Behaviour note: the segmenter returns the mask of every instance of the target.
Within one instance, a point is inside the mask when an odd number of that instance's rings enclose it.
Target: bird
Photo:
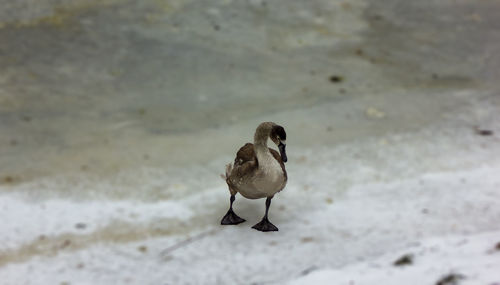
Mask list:
[[[265,206],[266,204],[265,214],[261,221],[253,226],[252,228],[262,232],[277,231],[279,229],[268,220],[268,213],[271,201],[275,194],[283,190],[286,185],[288,178],[284,163],[287,162],[286,147],[286,133],[283,127],[273,122],[262,122],[256,129],[254,136],[254,143],[247,143],[238,150],[234,162],[226,165],[225,175],[221,175],[226,182],[228,186],[230,194],[230,207],[228,211],[221,221],[221,225],[233,225],[240,224],[246,220],[235,214],[233,210],[233,203],[237,193],[248,199],[255,199],[266,198]],[[278,147],[279,153],[275,149],[268,148],[267,143],[269,137]]]

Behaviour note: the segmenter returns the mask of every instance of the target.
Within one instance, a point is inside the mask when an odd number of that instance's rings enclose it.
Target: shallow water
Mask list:
[[[359,185],[415,179],[424,174],[470,170],[481,166],[498,167],[498,128],[500,57],[497,50],[500,43],[500,4],[496,1],[422,1],[411,3],[396,1],[257,1],[108,0],[102,1],[0,0],[0,193],[4,198],[2,211],[12,219],[0,230],[5,233],[3,249],[10,249],[0,260],[0,265],[28,262],[33,256],[57,256],[59,244],[77,253],[102,243],[124,244],[169,236],[168,242],[211,228],[227,205],[226,189],[219,177],[239,146],[251,140],[257,123],[270,120],[282,124],[288,132],[289,188],[302,191],[317,190],[315,198],[302,193],[289,196],[286,206],[312,212],[315,207],[301,203],[297,199],[341,199]],[[491,140],[479,141],[475,127],[494,130]],[[246,215],[262,210],[242,201],[242,210]],[[89,226],[82,232],[72,224],[84,219]],[[430,235],[448,232],[430,227],[421,231]],[[322,264],[334,265],[355,258],[349,255],[343,260],[329,260]],[[473,227],[477,232],[493,226],[488,223]],[[72,217],[72,207],[84,214]],[[482,177],[490,177],[490,168]]]

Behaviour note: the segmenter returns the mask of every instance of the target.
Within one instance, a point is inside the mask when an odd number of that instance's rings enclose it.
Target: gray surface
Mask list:
[[[499,267],[490,253],[498,235],[500,151],[499,34],[499,1],[298,1],[284,0],[262,1],[76,0],[58,1],[36,0],[0,1],[0,217],[0,281],[11,284],[280,284],[330,268],[358,285],[358,276],[386,279],[378,284],[433,284],[450,271],[466,275],[465,284],[493,284],[499,281],[491,270]],[[241,145],[251,140],[257,123],[270,120],[282,124],[287,132],[288,186],[273,199],[269,217],[281,231],[266,234],[250,229],[264,214],[264,201],[236,198],[235,211],[248,222],[232,228],[218,225],[228,206],[228,189],[219,175]],[[415,253],[415,264],[406,271],[390,264],[404,253]],[[330,82],[330,76],[341,76],[341,82]],[[489,130],[491,135],[480,135],[477,129]]]
[[[334,104],[367,96],[389,108],[401,111],[398,118],[377,129],[359,126],[359,121],[338,129],[334,138],[325,138],[326,142],[421,126],[439,119],[443,112],[459,106],[462,102],[441,94],[462,89],[496,90],[500,67],[499,46],[500,4],[496,1],[483,1],[475,4],[468,1],[369,1],[342,2],[338,1],[117,1],[11,1],[3,0],[0,11],[0,132],[0,169],[5,173],[26,179],[90,165],[98,172],[111,167],[111,160],[119,168],[135,163],[122,160],[134,151],[140,156],[152,149],[155,157],[166,155],[157,165],[177,163],[182,159],[173,160],[150,141],[175,139],[176,134],[196,133],[207,128],[221,128],[284,111]],[[180,143],[169,147],[170,152],[194,152]],[[334,74],[345,79],[340,83],[332,83],[327,79]],[[393,106],[387,94],[400,94]],[[212,159],[225,152],[222,148],[213,151]],[[409,113],[405,102],[412,102],[414,110]],[[305,129],[302,136],[316,135]],[[349,127],[365,130],[358,132],[349,131]],[[335,125],[334,118],[326,126]]]

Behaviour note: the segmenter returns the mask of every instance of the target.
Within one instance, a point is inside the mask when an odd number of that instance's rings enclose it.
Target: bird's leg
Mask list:
[[[268,219],[268,212],[271,202],[272,197],[268,197],[266,200],[266,207],[265,214],[262,220],[258,223],[251,228],[253,228],[257,230],[265,232],[272,231],[278,231],[278,228],[271,223]]]
[[[228,211],[221,221],[221,225],[235,225],[243,222],[246,220],[241,218],[235,214],[232,208],[232,205],[235,199],[235,195],[231,195],[230,200],[230,207]]]

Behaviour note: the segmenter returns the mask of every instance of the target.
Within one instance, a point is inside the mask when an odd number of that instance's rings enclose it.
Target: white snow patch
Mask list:
[[[140,224],[166,218],[189,219],[193,214],[191,210],[183,204],[172,201],[165,201],[154,203],[144,203],[133,201],[93,201],[77,202],[59,199],[55,199],[37,202],[24,200],[19,197],[5,194],[0,197],[0,215],[3,221],[0,225],[0,238],[1,250],[13,249],[40,237],[49,237],[65,233],[84,234],[91,233],[114,222],[126,222],[134,224]]]
[[[313,284],[317,285],[328,284],[350,285],[379,284],[393,285],[406,284],[434,284],[453,273],[460,280],[460,284],[499,284],[500,278],[498,271],[500,267],[500,251],[492,247],[500,239],[500,230],[481,234],[457,236],[441,238],[427,239],[417,243],[418,245],[384,255],[373,260],[351,264],[347,266],[333,269],[323,269],[314,271],[287,284],[292,285],[306,285]],[[411,264],[395,266],[394,262],[403,256],[408,254],[412,256]]]

